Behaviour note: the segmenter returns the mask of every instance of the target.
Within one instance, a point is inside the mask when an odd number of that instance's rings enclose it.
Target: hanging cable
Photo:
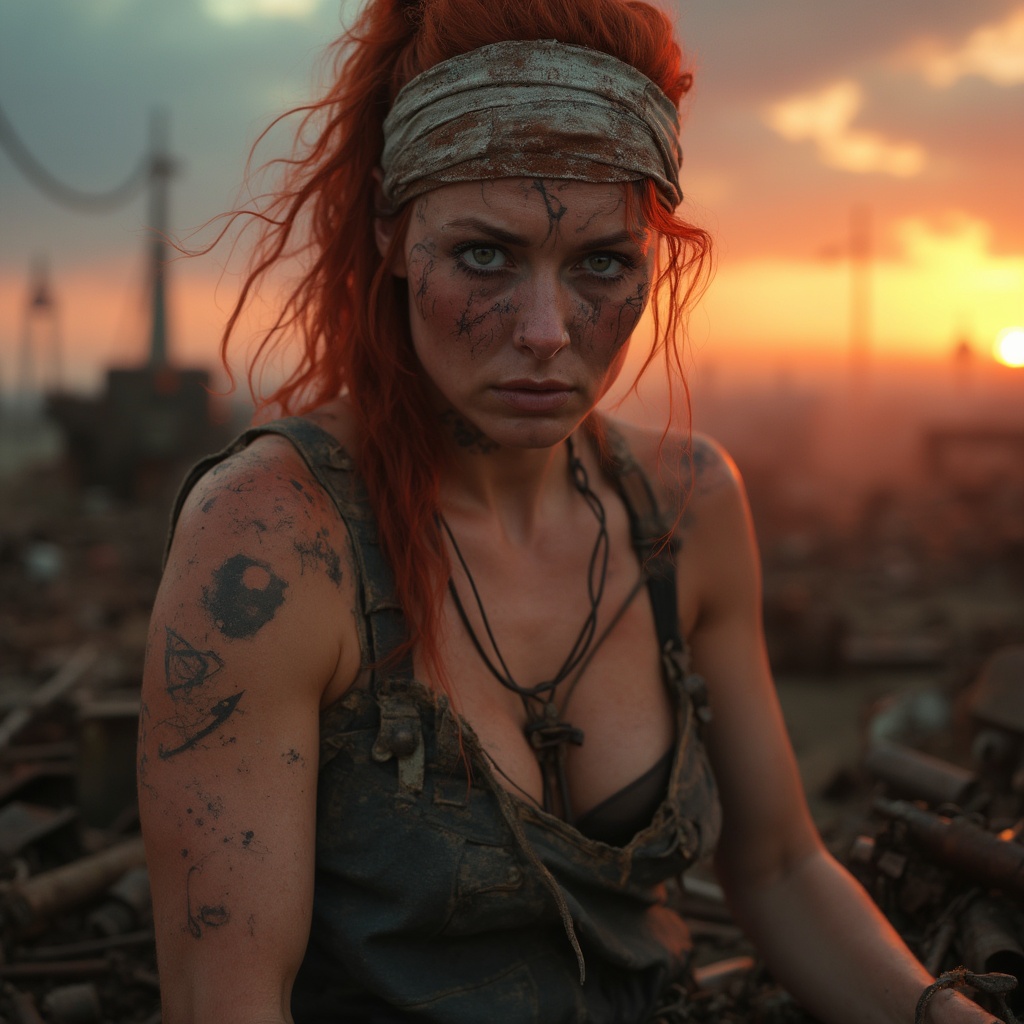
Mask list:
[[[150,157],[146,154],[128,179],[112,190],[101,193],[92,193],[79,190],[65,184],[50,174],[47,170],[34,156],[21,139],[0,105],[0,145],[27,179],[49,198],[56,202],[74,209],[95,212],[113,209],[126,204],[135,198],[144,187],[150,171]]]

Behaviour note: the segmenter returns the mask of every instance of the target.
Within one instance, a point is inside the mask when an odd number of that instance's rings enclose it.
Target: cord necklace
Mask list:
[[[570,436],[566,441],[570,476],[575,487],[584,498],[598,522],[598,531],[588,565],[587,578],[588,612],[571,648],[557,672],[550,678],[526,687],[514,679],[500,650],[472,573],[443,514],[440,520],[468,582],[494,657],[489,656],[469,619],[453,579],[449,577],[448,586],[460,619],[483,663],[500,684],[520,697],[527,717],[524,733],[539,761],[544,785],[543,806],[546,811],[553,811],[557,794],[564,819],[571,822],[572,816],[565,767],[567,744],[582,745],[584,732],[570,723],[561,721],[555,701],[559,685],[588,657],[596,634],[598,611],[606,583],[609,554],[609,543],[605,507],[591,487],[586,469],[575,453],[573,442]]]

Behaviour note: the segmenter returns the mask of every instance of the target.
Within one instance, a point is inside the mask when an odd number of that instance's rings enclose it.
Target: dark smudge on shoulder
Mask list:
[[[235,639],[252,637],[272,619],[283,602],[288,583],[274,572],[269,564],[242,554],[237,554],[227,559],[212,575],[212,587],[203,589],[202,603],[212,617],[218,629],[224,636]]]

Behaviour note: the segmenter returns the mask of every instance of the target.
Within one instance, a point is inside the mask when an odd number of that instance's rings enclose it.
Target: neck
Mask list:
[[[528,449],[504,447],[488,442],[471,446],[460,444],[457,438],[451,446],[448,468],[441,482],[441,501],[444,512],[450,518],[486,518],[497,522],[499,528],[510,540],[525,542],[541,530],[546,522],[561,514],[576,493],[568,467],[568,445],[563,443],[550,448]]]

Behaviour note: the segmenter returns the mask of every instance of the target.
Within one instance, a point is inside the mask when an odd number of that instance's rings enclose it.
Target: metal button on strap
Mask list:
[[[383,763],[394,757],[398,763],[399,791],[404,794],[419,793],[423,790],[425,769],[425,753],[419,711],[415,705],[398,697],[381,693],[377,697],[380,710],[380,727],[371,751],[372,759]]]
[[[401,758],[409,757],[415,752],[417,745],[417,738],[410,727],[403,725],[397,728],[391,738],[391,750],[396,757]]]

